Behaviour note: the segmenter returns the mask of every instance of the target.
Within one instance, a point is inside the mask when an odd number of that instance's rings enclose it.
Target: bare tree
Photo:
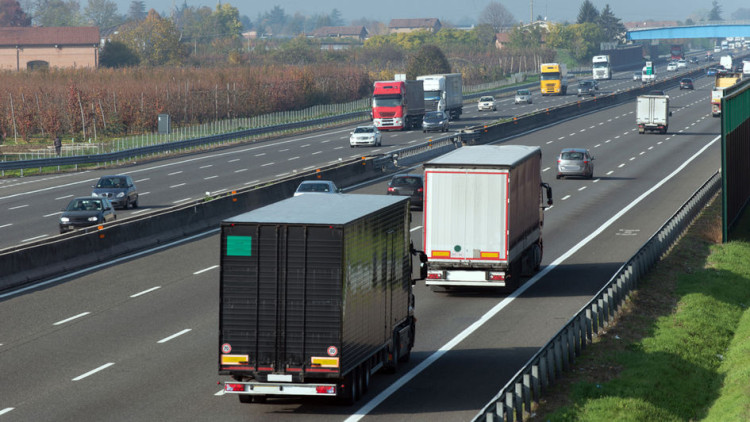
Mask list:
[[[481,13],[479,19],[479,24],[487,24],[493,27],[496,33],[510,28],[515,25],[517,21],[511,13],[501,3],[492,1],[486,6]]]

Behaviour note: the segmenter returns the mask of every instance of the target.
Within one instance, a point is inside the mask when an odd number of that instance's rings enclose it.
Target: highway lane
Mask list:
[[[134,259],[62,284],[0,301],[0,317],[4,322],[0,336],[0,360],[14,364],[1,366],[0,407],[4,420],[100,420],[167,419],[214,420],[219,416],[228,419],[271,419],[342,420],[357,408],[333,406],[319,400],[275,400],[266,405],[241,405],[236,398],[217,396],[216,380],[218,297],[218,236],[213,236]],[[718,166],[718,146],[714,144],[704,155],[586,245],[499,312],[495,317],[374,409],[367,419],[468,420],[522,363],[564,323],[645,240]],[[706,82],[702,77],[696,91],[672,91],[674,114],[668,135],[637,135],[632,103],[582,117],[514,139],[510,143],[541,145],[548,168],[553,165],[557,151],[564,146],[584,146],[596,151],[595,180],[556,180],[549,169],[542,177],[553,186],[556,204],[546,212],[544,265],[549,265],[707,144],[719,131],[705,104]],[[482,292],[435,294],[420,283],[416,286],[418,327],[417,344],[407,370],[416,367],[503,299],[505,294]],[[368,403],[403,374],[377,376],[362,405]],[[413,238],[421,244],[421,213],[414,213]],[[384,180],[357,191],[384,193]]]
[[[207,192],[213,195],[224,192],[363,155],[384,154],[396,149],[423,142],[444,135],[417,131],[384,133],[382,148],[348,148],[348,136],[354,125],[348,126],[223,149],[121,167],[68,174],[37,176],[15,179],[0,179],[0,248],[46,239],[58,233],[57,223],[61,211],[73,197],[89,195],[93,184],[103,174],[124,173],[132,176],[141,193],[140,210],[118,211],[118,219],[203,198]],[[575,95],[542,97],[535,88],[534,103],[514,105],[511,97],[500,99],[500,106],[497,112],[478,112],[475,103],[466,104],[462,119],[452,122],[451,127],[454,131],[466,127],[578,100]],[[618,72],[611,81],[601,81],[601,93],[615,92],[637,86],[629,76],[629,72]]]

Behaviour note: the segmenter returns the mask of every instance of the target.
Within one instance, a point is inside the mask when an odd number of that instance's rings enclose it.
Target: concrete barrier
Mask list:
[[[129,218],[125,221],[109,223],[98,228],[94,227],[55,237],[51,240],[0,250],[0,291],[8,290],[38,281],[59,276],[160,244],[164,244],[217,227],[223,219],[290,197],[302,180],[318,179],[333,180],[338,186],[347,186],[368,180],[386,172],[395,170],[391,160],[370,157],[324,168],[238,190],[213,199],[196,201],[146,215]]]

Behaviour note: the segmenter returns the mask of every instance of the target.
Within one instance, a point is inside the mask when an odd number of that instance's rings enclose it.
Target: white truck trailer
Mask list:
[[[661,133],[666,133],[668,129],[669,117],[671,113],[669,110],[669,97],[665,95],[643,95],[637,97],[636,121],[639,133],[642,134],[647,131],[652,132],[657,131]]]
[[[422,80],[424,84],[425,111],[443,111],[450,115],[450,119],[459,119],[462,113],[463,104],[462,85],[462,75],[458,73],[450,74],[438,74],[417,76],[416,80]]]
[[[492,146],[485,145],[464,147],[425,163],[425,190],[423,220],[423,244],[427,259],[426,285],[440,287],[505,287],[516,288],[520,283],[520,277],[538,272],[542,257],[543,193],[546,189],[547,205],[552,205],[552,189],[541,180],[541,151],[539,147],[513,145]]]
[[[592,76],[594,80],[611,80],[612,76],[612,71],[610,63],[610,57],[607,55],[599,55],[592,58]]]

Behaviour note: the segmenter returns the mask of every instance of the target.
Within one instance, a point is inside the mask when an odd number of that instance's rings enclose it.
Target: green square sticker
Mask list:
[[[227,256],[251,256],[252,236],[227,236],[227,243],[226,248],[227,252]]]

